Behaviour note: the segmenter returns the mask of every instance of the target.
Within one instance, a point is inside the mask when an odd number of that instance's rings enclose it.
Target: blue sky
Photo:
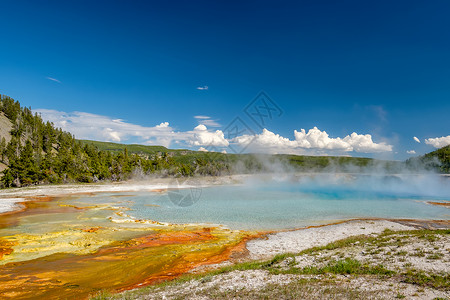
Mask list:
[[[0,1],[0,33],[2,44],[0,48],[0,93],[13,97],[79,137],[130,143],[162,144],[175,148],[207,149],[222,151],[256,151],[366,156],[393,159],[403,159],[412,156],[405,151],[415,150],[416,154],[422,154],[450,142],[450,17],[450,2],[446,1],[170,1]],[[243,111],[262,90],[282,112],[266,120],[262,127]],[[229,138],[228,126],[237,116],[247,130],[234,139]]]

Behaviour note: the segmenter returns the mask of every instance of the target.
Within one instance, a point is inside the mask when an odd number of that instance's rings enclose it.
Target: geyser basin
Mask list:
[[[319,175],[312,176],[287,177],[276,181],[272,178],[251,178],[243,184],[235,185],[202,187],[199,199],[189,206],[185,207],[176,205],[171,199],[170,194],[139,193],[126,199],[130,201],[128,214],[136,218],[176,223],[200,223],[221,224],[234,229],[270,230],[295,228],[310,225],[328,223],[338,220],[353,218],[398,218],[421,219],[449,219],[449,212],[447,208],[430,205],[427,201],[443,201],[450,200],[450,179],[442,176],[420,175],[387,176],[383,175]],[[194,186],[197,195],[199,186]],[[184,193],[191,193],[187,187]]]
[[[99,186],[77,186],[79,194],[59,197],[39,196],[49,194],[44,190],[17,190],[20,196],[29,199],[26,210],[8,215],[0,215],[0,292],[2,296],[16,299],[35,297],[50,299],[76,299],[85,298],[103,289],[119,291],[176,277],[198,266],[222,262],[235,254],[244,253],[245,240],[260,236],[261,230],[285,229],[327,223],[342,219],[375,217],[388,218],[449,219],[447,207],[429,205],[427,201],[442,202],[450,200],[448,178],[436,176],[381,176],[325,175],[321,174],[314,176],[269,176],[249,177],[239,184],[208,186],[212,179],[207,177],[199,182],[188,180],[180,190],[171,179],[157,185],[153,182]],[[176,195],[189,195],[188,200],[180,202]],[[214,226],[210,224],[222,224],[235,230]],[[221,183],[231,179],[213,178]],[[60,187],[69,191],[72,187]]]

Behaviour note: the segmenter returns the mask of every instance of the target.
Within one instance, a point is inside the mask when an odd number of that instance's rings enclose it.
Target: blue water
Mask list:
[[[117,194],[102,194],[78,200],[84,202],[107,203],[114,206],[125,206],[131,209],[125,212],[135,218],[175,223],[198,223],[221,224],[233,229],[275,230],[295,228],[354,218],[397,218],[420,219],[450,219],[450,208],[427,204],[426,201],[450,201],[450,178],[437,176],[353,176],[318,175],[313,176],[255,179],[251,179],[242,184],[178,189],[172,187],[167,193],[162,194],[151,192],[122,193],[119,198]]]
[[[130,213],[133,217],[175,223],[204,223],[221,224],[234,229],[257,229],[261,230],[298,228],[303,226],[328,223],[333,221],[354,218],[403,218],[426,219],[450,219],[450,210],[446,207],[430,205],[425,201],[450,201],[450,181],[445,178],[433,178],[370,176],[359,176],[350,180],[346,178],[322,177],[318,177],[295,180],[286,180],[254,181],[241,185],[216,186],[172,191],[165,195],[141,193],[127,199],[133,202]],[[178,206],[179,202],[174,198],[173,193],[181,195],[195,195],[190,206]]]

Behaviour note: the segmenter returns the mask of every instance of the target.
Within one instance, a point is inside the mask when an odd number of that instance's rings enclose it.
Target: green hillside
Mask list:
[[[170,152],[167,148],[163,146],[152,146],[133,144],[121,144],[109,142],[104,142],[88,140],[79,140],[84,145],[89,144],[94,146],[100,150],[115,152],[117,153],[122,152],[127,148],[129,153],[132,153],[144,155],[153,155],[159,152],[163,153],[164,152]],[[182,151],[184,150],[169,150],[171,151]]]
[[[407,166],[412,169],[419,169],[434,170],[443,173],[450,173],[450,145],[449,145],[426,154],[422,156],[411,158],[406,161]]]

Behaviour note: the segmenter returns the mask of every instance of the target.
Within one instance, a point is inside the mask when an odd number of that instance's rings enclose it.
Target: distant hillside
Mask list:
[[[443,173],[450,173],[450,145],[449,145],[426,154],[422,156],[411,158],[406,161],[406,165],[410,168],[415,169],[419,169],[424,168],[428,170],[434,170]]]
[[[227,165],[227,170],[233,173],[242,173],[287,171],[314,171],[365,172],[375,168],[382,169],[388,172],[400,172],[404,167],[404,163],[395,161],[384,161],[368,158],[336,156],[307,156],[283,154],[227,154],[215,152],[205,152],[182,149],[171,149],[161,146],[150,146],[131,144],[132,145],[107,142],[103,142],[86,140],[80,140],[84,144],[89,144],[94,146],[101,150],[117,153],[122,152],[126,148],[129,153],[136,154],[151,159],[159,155],[165,154],[173,159],[175,162],[183,164],[205,163],[209,162]]]
[[[124,144],[108,142],[104,142],[88,140],[80,140],[83,145],[88,144],[92,145],[96,147],[100,150],[115,152],[117,153],[122,152],[127,148],[128,152],[131,153],[150,156],[154,155],[158,153],[173,152],[192,152],[189,150],[170,150],[164,146],[160,146],[132,144]]]

